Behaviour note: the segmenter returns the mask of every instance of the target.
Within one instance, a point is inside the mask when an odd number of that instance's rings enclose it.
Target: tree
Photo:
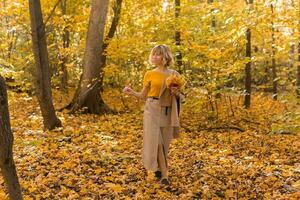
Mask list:
[[[250,60],[246,63],[245,70],[245,89],[246,93],[245,95],[244,104],[245,108],[249,108],[250,107],[251,89],[251,29],[249,28],[247,28],[246,35],[247,42],[246,45],[246,57],[250,58],[248,59]],[[253,4],[253,0],[249,0],[249,2],[247,1],[246,0],[247,4],[251,6]]]
[[[214,35],[215,35],[216,29],[216,18],[214,14],[215,9],[211,9],[211,17],[212,15],[211,20],[211,34]],[[221,96],[220,89],[221,91],[221,85],[219,84],[220,80],[219,73],[220,70],[218,69],[216,73],[216,86],[217,92],[215,96],[217,97],[215,98],[220,98]],[[207,0],[207,3],[211,5],[213,2],[214,4],[214,0]],[[215,41],[213,41],[210,45],[210,46],[215,48],[216,44],[215,46]],[[211,60],[214,64],[215,66],[215,61]]]
[[[92,0],[91,5],[91,12],[89,20],[88,30],[87,34],[86,45],[83,62],[83,72],[81,76],[79,84],[73,99],[71,103],[66,107],[71,109],[71,113],[72,113],[81,109],[86,109],[85,112],[96,114],[102,114],[100,113],[110,112],[109,108],[104,102],[100,93],[100,74],[101,70],[100,67],[102,63],[101,55],[103,54],[103,40],[104,30],[106,19],[109,2],[109,0]]]
[[[5,182],[7,186],[10,199],[17,200],[22,199],[22,196],[17,174],[13,157],[13,142],[14,138],[11,130],[9,114],[8,106],[7,93],[6,87],[4,79],[0,75],[0,166],[3,177]]]
[[[212,16],[211,23],[211,28],[214,29],[216,28],[216,20],[215,16],[213,16],[214,9],[211,9]],[[209,4],[211,4],[215,1],[213,0],[207,0],[208,5]]]
[[[101,57],[100,76],[100,90],[103,91],[103,83],[104,73],[103,69],[104,69],[106,65],[106,61],[107,57],[106,50],[109,44],[110,40],[114,37],[119,21],[121,12],[122,0],[116,0],[113,8],[113,12],[114,14],[110,28],[102,47],[103,48]]]
[[[175,54],[176,62],[178,69],[179,73],[182,73],[182,64],[183,66],[182,59],[182,54],[180,50],[181,40],[181,34],[179,30],[175,30],[175,43],[178,48],[177,52]],[[180,14],[180,0],[175,0],[175,22],[178,23],[178,21]]]
[[[51,130],[57,127],[61,127],[61,122],[56,116],[54,107],[52,101],[51,85],[50,76],[50,72],[48,58],[48,54],[46,40],[45,27],[43,21],[40,0],[29,0],[29,6],[31,26],[33,51],[34,55],[36,68],[35,77],[36,88],[37,96],[42,113],[43,119],[44,128]]]
[[[65,52],[62,56],[61,61],[61,71],[62,71],[61,75],[60,90],[61,88],[64,93],[68,92],[68,72],[66,64],[67,64],[68,60],[68,56]],[[64,27],[62,38],[63,40],[63,47],[64,49],[68,49],[69,48],[70,40],[70,33],[67,27]],[[61,7],[63,18],[67,13],[67,0],[61,0]]]
[[[276,66],[275,55],[276,51],[275,36],[274,19],[274,7],[273,3],[271,3],[271,7],[272,19],[271,24],[272,32],[272,57],[272,76],[273,92],[273,99],[276,100],[277,100],[278,93],[277,88],[277,77]]]
[[[299,12],[298,21],[298,34],[299,36],[298,41],[299,39],[298,44],[298,63],[297,67],[296,80],[296,90],[297,98],[300,99],[300,3],[299,1],[298,8],[298,14]]]

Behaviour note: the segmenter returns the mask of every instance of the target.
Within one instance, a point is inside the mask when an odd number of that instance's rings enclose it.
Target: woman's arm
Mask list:
[[[123,92],[129,95],[131,95],[142,99],[146,99],[148,91],[148,87],[142,87],[144,88],[140,91],[142,92],[137,92],[132,89],[131,87],[127,86],[123,89]]]
[[[132,95],[139,98],[144,99],[146,99],[148,91],[148,88],[147,87],[143,87],[143,89],[139,92],[135,92],[137,91],[132,90],[131,95]]]

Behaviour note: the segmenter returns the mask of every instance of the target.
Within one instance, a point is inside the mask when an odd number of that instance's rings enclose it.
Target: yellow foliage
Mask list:
[[[183,76],[175,74],[173,74],[169,76],[166,80],[166,84],[168,88],[174,87],[178,87],[179,89],[183,88],[186,82],[184,78],[183,77]]]

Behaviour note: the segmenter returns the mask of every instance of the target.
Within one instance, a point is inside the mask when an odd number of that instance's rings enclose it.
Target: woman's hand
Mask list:
[[[125,86],[123,90],[124,93],[128,95],[132,95],[133,93],[133,89],[129,86]]]

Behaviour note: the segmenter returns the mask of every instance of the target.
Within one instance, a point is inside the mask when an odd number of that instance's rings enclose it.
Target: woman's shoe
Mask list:
[[[160,179],[162,174],[161,171],[155,171],[155,177],[158,179]]]
[[[160,182],[162,183],[160,184],[166,185],[170,185],[170,183],[168,179],[169,178],[163,178]]]

